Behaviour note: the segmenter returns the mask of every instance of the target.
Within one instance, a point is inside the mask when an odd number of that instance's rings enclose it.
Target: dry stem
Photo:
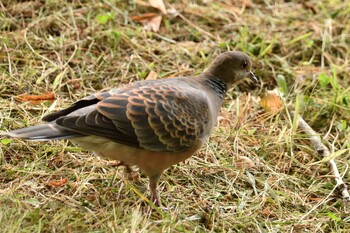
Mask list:
[[[298,128],[304,131],[310,138],[310,140],[319,155],[321,155],[326,158],[330,156],[330,151],[322,142],[321,138],[305,121],[301,116],[298,116]],[[343,181],[336,164],[333,158],[331,158],[328,162],[328,164],[335,178],[338,187],[341,193],[344,200],[348,201],[350,200],[350,196],[348,190],[347,191],[347,186]],[[290,111],[290,115],[294,118],[294,112]]]

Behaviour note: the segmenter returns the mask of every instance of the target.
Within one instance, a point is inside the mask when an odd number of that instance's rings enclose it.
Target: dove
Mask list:
[[[44,141],[62,139],[67,139],[83,148],[93,151],[103,158],[120,161],[130,166],[136,166],[149,178],[150,200],[156,205],[160,206],[160,200],[157,190],[157,186],[161,175],[167,168],[188,158],[196,152],[208,139],[216,123],[227,90],[231,87],[244,79],[249,79],[255,83],[259,82],[251,70],[252,63],[248,55],[239,51],[228,51],[219,55],[206,70],[199,75],[191,77],[182,77],[153,80],[144,80],[131,83],[115,89],[90,95],[74,103],[69,107],[45,116],[42,120],[47,123],[11,131],[2,134],[8,137],[19,138],[26,140]]]

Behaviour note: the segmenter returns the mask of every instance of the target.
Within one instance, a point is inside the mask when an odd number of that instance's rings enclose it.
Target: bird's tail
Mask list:
[[[76,137],[83,136],[82,134],[76,133],[53,123],[47,123],[49,124],[45,124],[34,126],[28,127],[16,130],[10,131],[5,133],[1,133],[0,136],[4,136],[16,138],[21,138],[27,140],[41,141],[45,141],[59,139],[64,139]]]

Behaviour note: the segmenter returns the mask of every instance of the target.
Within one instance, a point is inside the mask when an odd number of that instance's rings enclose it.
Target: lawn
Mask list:
[[[239,50],[248,54],[253,62],[253,72],[264,82],[263,89],[279,90],[287,108],[298,113],[322,137],[329,148],[345,183],[350,181],[348,169],[350,162],[350,2],[338,0],[330,1],[306,1],[198,0],[164,1],[167,12],[160,20],[161,11],[149,5],[148,1],[101,0],[97,1],[73,0],[69,1],[37,0],[33,1],[2,0],[0,6],[0,131],[6,131],[40,123],[44,115],[69,105],[88,94],[144,79],[195,75],[201,73],[219,53],[229,50]],[[148,202],[148,179],[141,173],[128,174],[113,161],[107,161],[66,141],[30,142],[14,139],[0,138],[0,232],[350,232],[350,204],[343,200],[327,162],[314,149],[305,134],[299,130],[285,109],[273,115],[268,115],[258,102],[263,90],[245,93],[247,86],[239,86],[230,90],[225,100],[217,125],[208,142],[191,158],[168,169],[161,178],[159,190],[162,201],[162,208],[151,208]]]

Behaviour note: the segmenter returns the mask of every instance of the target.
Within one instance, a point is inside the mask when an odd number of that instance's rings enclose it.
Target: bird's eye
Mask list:
[[[245,60],[242,64],[241,68],[244,69],[246,69],[248,65],[246,61]]]

